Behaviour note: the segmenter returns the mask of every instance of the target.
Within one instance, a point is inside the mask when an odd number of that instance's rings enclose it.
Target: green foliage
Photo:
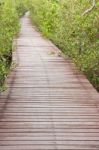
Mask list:
[[[7,75],[10,68],[11,63],[12,59],[12,44],[14,36],[18,33],[20,27],[19,22],[19,20],[18,13],[17,13],[15,4],[13,0],[4,0],[0,1],[0,91],[5,79]]]
[[[33,23],[34,21],[36,25],[37,24],[41,30],[42,30],[45,35],[49,36],[51,36],[49,35],[53,33],[53,29],[55,28],[55,24],[54,20],[55,20],[57,13],[56,15],[57,3],[55,2],[49,1],[47,0],[45,3],[45,0],[40,0],[42,1],[38,0],[32,0],[30,3],[31,17],[33,21]]]
[[[66,55],[70,56],[80,69],[86,74],[88,78],[99,91],[99,52],[98,48],[99,42],[99,16],[98,11],[99,7],[99,3],[97,0],[96,3],[96,7],[91,11],[83,16],[81,15],[85,12],[84,11],[88,9],[92,6],[91,1],[81,0],[45,0],[31,0],[27,2],[29,3],[30,1],[29,9],[30,7],[31,17],[33,21],[39,28],[43,33],[45,35],[49,37],[55,44],[59,46]]]
[[[25,0],[16,0],[16,9],[18,13],[19,17],[23,16],[27,10],[26,6],[25,3],[26,5]]]

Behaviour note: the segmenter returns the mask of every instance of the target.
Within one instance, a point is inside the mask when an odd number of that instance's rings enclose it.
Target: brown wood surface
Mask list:
[[[5,92],[0,94],[0,150],[65,150],[99,150],[99,95],[86,78],[83,74],[79,72],[71,60],[63,58],[60,54],[59,49],[48,40],[43,37],[35,28],[31,23],[27,15],[21,19],[21,26],[22,26],[19,37],[15,40],[15,44],[16,50],[13,54],[13,60],[17,63],[16,67],[10,74],[7,81],[9,88]]]

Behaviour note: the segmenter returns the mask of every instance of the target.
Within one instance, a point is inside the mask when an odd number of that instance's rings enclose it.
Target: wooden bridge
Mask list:
[[[21,20],[21,25],[22,27],[19,36],[16,40],[16,50],[13,54],[13,59],[17,62],[17,66],[10,74],[7,81],[9,87],[8,90],[0,94],[0,150],[99,150],[99,95],[86,78],[83,74],[79,72],[71,60],[63,58],[60,54],[58,48],[54,45],[48,40],[41,36],[41,35],[32,25],[28,16],[24,16]]]

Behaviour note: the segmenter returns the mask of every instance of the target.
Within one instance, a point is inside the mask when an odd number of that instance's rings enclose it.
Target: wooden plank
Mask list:
[[[13,59],[17,64],[15,69],[10,73],[6,82],[7,82],[9,88],[4,92],[0,94],[0,149],[3,150],[62,150],[99,150],[99,95],[83,74],[78,70],[70,59],[65,59],[61,56],[58,48],[50,41],[42,36],[32,25],[28,16],[24,16],[20,21],[22,27],[19,36],[15,41],[17,49],[13,53]]]

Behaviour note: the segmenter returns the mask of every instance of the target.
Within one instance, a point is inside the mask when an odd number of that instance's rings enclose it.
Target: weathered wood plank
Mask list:
[[[99,150],[99,95],[86,78],[81,72],[79,72],[73,63],[69,58],[65,59],[61,56],[58,48],[51,42],[43,37],[32,25],[28,16],[24,16],[21,20],[21,26],[22,26],[19,37],[15,41],[17,49],[13,54],[13,60],[16,61],[16,67],[9,75],[7,82],[9,88],[4,92],[0,94],[0,150],[57,150]]]

